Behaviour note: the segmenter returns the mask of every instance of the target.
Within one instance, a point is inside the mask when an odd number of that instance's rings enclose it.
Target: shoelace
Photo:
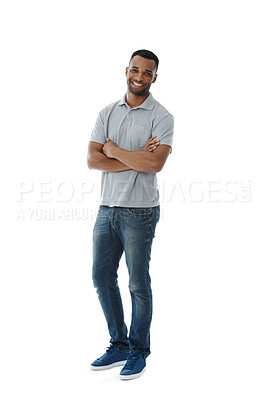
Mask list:
[[[141,355],[140,352],[136,351],[134,351],[133,354],[131,353],[128,358],[126,363],[123,369],[132,370],[135,368],[136,362],[140,359]]]
[[[103,361],[113,353],[116,349],[112,346],[108,347],[107,348],[106,353],[102,356],[99,358],[97,359]]]

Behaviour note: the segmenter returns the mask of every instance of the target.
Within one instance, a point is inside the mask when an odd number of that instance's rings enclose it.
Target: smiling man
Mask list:
[[[92,370],[101,370],[124,364],[120,374],[120,379],[131,379],[139,377],[145,371],[146,359],[150,353],[150,328],[152,316],[152,295],[149,268],[152,244],[155,233],[155,229],[160,217],[159,195],[156,175],[163,167],[171,150],[174,124],[173,116],[158,102],[154,99],[150,91],[151,85],[156,81],[159,60],[155,54],[147,50],[138,50],[132,54],[129,65],[126,69],[127,85],[127,92],[121,100],[107,106],[100,112],[91,136],[88,151],[88,168],[102,170],[101,201],[93,232],[93,280],[107,323],[110,335],[110,345],[105,354],[91,364]],[[122,302],[117,281],[117,271],[124,251],[129,275],[129,287],[132,303],[132,316],[129,334],[125,323]]]

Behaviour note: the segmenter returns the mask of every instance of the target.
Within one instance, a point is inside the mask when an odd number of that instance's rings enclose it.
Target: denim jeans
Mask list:
[[[99,300],[106,319],[111,338],[110,343],[117,347],[122,351],[139,350],[146,358],[150,353],[150,328],[152,316],[152,294],[149,270],[152,242],[154,237],[156,225],[160,217],[160,206],[143,208],[109,207],[101,205],[98,212],[93,232],[93,282],[98,294]],[[129,276],[129,287],[132,304],[132,316],[129,336],[124,319],[123,306],[117,280],[117,271],[124,250]]]

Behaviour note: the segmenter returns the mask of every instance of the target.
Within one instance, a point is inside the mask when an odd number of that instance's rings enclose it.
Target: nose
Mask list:
[[[142,72],[140,71],[136,76],[136,80],[139,82],[142,81]]]

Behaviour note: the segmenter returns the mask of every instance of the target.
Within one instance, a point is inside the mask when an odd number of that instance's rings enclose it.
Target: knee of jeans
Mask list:
[[[118,286],[117,279],[117,275],[111,274],[107,275],[103,273],[103,271],[96,269],[93,268],[92,275],[93,284],[96,289],[101,288],[107,288],[105,289],[111,288],[109,289],[117,288]]]
[[[150,285],[146,284],[146,282],[138,281],[140,282],[131,282],[130,280],[129,284],[129,288],[130,292],[134,294],[143,293],[147,293]]]
[[[93,284],[95,288],[101,287],[105,285],[104,278],[103,280],[103,275],[97,270],[93,268],[92,275]]]
[[[99,279],[96,279],[93,275],[92,279],[94,288],[96,288],[100,287],[100,283],[99,285],[100,282],[97,280]]]

